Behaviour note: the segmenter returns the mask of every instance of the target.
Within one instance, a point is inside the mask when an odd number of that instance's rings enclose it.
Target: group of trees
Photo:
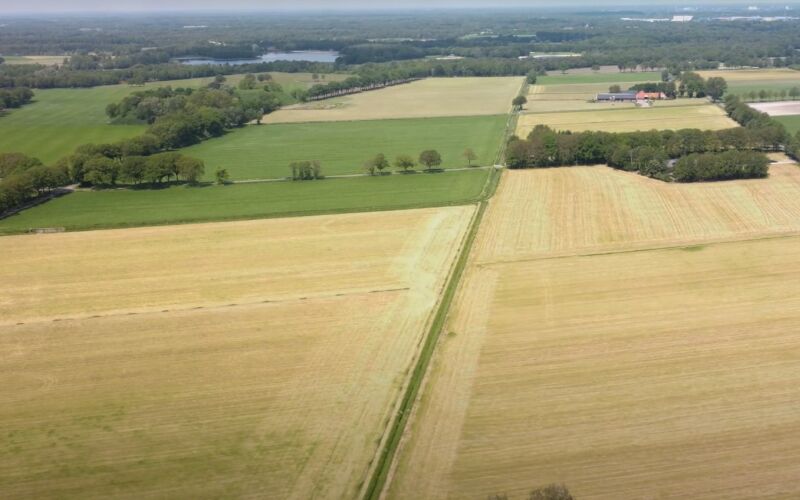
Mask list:
[[[762,152],[731,150],[719,153],[693,153],[678,159],[675,163],[672,173],[674,180],[678,182],[690,182],[712,180],[724,180],[750,178],[762,178],[768,176],[769,159]]]
[[[5,89],[0,88],[0,112],[4,109],[17,108],[29,103],[32,99],[34,95],[33,91],[31,89],[24,87],[19,87],[15,88]]]
[[[163,152],[147,156],[135,155],[125,156],[120,148],[111,145],[83,145],[74,154],[58,162],[57,166],[65,169],[71,181],[78,183],[102,187],[123,184],[139,185],[145,183],[154,187],[173,180],[194,184],[205,174],[205,166],[201,160],[183,155],[176,152]]]
[[[37,159],[18,153],[0,154],[0,214],[20,206],[69,182],[68,174],[63,165],[45,166]]]
[[[289,167],[291,171],[291,180],[313,180],[322,179],[321,164],[318,160],[313,160],[309,161],[298,161],[290,163]]]
[[[410,155],[404,154],[398,155],[395,159],[393,165],[399,170],[406,173],[414,169],[417,164],[424,166],[427,172],[441,165],[443,161],[441,155],[436,149],[423,150],[416,161]],[[365,171],[370,175],[382,175],[385,169],[391,166],[389,161],[383,153],[379,153],[365,162],[363,166]],[[471,148],[466,148],[463,155],[470,165],[478,157]]]
[[[776,148],[772,137],[761,137],[762,129],[735,128],[718,131],[706,131],[694,129],[636,132],[627,133],[589,132],[574,133],[567,131],[558,132],[544,125],[539,125],[533,129],[525,140],[512,136],[505,153],[508,168],[547,167],[551,166],[608,164],[613,167],[664,180],[675,180],[683,182],[762,176],[761,162],[766,159],[765,155],[754,151]],[[681,176],[670,170],[670,159],[679,159],[698,153],[705,153],[704,159],[720,154],[719,162],[711,164],[705,169],[698,169],[693,162],[683,162]]]

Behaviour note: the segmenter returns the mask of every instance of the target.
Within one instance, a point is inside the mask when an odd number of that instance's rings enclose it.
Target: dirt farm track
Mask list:
[[[578,499],[660,498],[693,499],[797,498],[800,494],[800,428],[796,404],[800,397],[800,226],[800,172],[795,165],[772,166],[770,179],[686,186],[667,184],[603,167],[578,167],[507,172],[484,218],[473,253],[404,442],[388,493],[389,498],[484,498],[495,493],[522,500],[533,487],[563,481]]]

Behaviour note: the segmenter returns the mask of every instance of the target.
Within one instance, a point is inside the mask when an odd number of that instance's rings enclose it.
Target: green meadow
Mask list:
[[[192,79],[157,82],[151,82],[144,86],[133,86],[124,84],[80,89],[47,89],[35,90],[34,102],[20,108],[0,113],[0,152],[21,152],[38,158],[46,163],[51,163],[73,152],[81,144],[111,142],[136,136],[145,130],[145,125],[110,124],[104,110],[108,104],[119,101],[131,93],[148,88],[163,86],[184,87],[197,87],[209,83],[213,78]],[[282,84],[285,90],[307,87],[314,83],[309,73],[288,74],[284,73],[272,73],[274,80]],[[242,75],[226,76],[228,84],[234,85],[241,79]],[[348,75],[325,75],[328,80],[341,79]]]
[[[311,181],[250,183],[221,186],[209,185],[195,187],[181,186],[152,190],[133,190],[79,191],[51,201],[0,221],[0,234],[12,234],[43,227],[63,227],[69,230],[81,230],[274,217],[295,215],[399,209],[469,203],[479,198],[491,170],[479,169],[471,171],[347,178]]]
[[[782,116],[774,117],[774,119],[783,124],[789,132],[793,134],[797,134],[800,130],[800,115],[791,115],[787,116]]]
[[[290,174],[288,167],[290,162],[300,160],[321,160],[324,175],[361,173],[364,162],[381,152],[392,162],[398,154],[407,154],[416,159],[421,151],[434,148],[442,154],[444,168],[462,167],[468,165],[462,153],[469,147],[478,155],[472,165],[490,165],[495,162],[497,150],[502,140],[507,119],[505,115],[487,116],[333,122],[251,125],[230,132],[223,137],[209,140],[182,150],[185,154],[202,159],[206,164],[206,177],[210,178],[217,168],[226,168],[233,179],[249,179],[285,177]]]
[[[661,72],[650,71],[648,72],[591,73],[581,74],[559,74],[556,72],[551,72],[547,75],[538,77],[536,83],[540,85],[573,84],[609,83],[609,85],[617,83],[656,82],[661,81]]]

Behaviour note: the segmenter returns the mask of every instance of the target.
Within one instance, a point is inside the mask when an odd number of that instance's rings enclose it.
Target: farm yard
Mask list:
[[[466,77],[462,78],[429,78],[378,90],[291,106],[265,116],[263,123],[285,123],[387,119],[508,114],[512,100],[522,86],[523,79],[519,77],[488,77],[478,78]]]
[[[800,344],[792,335],[800,326],[800,170],[789,164],[772,166],[770,179],[696,185],[667,184],[603,167],[578,167],[505,172],[498,193],[491,201],[409,427],[387,490],[389,498],[464,498],[503,494],[522,499],[532,487],[553,482],[565,483],[576,498],[682,498],[690,490],[692,498],[751,498],[769,491],[775,497],[796,497],[800,492],[794,479],[800,472],[797,451],[800,426],[794,416],[794,403],[800,395],[798,380]]]
[[[0,437],[0,487],[4,498],[162,496],[175,494],[209,497],[343,498],[358,495],[394,406],[472,214],[473,206],[436,209],[44,235],[0,237],[0,248],[6,263],[0,272],[4,285],[0,301],[0,352],[4,352],[3,401],[0,414],[5,430]]]
[[[729,118],[721,108],[707,101],[702,104],[691,102],[686,105],[674,105],[662,106],[662,102],[657,102],[653,107],[641,108],[628,106],[609,109],[615,104],[599,103],[599,109],[582,111],[546,112],[529,112],[520,115],[517,127],[517,136],[524,137],[538,124],[546,125],[558,130],[584,131],[591,130],[600,130],[610,132],[627,132],[656,129],[662,130],[688,128],[695,128],[711,130],[717,130],[739,126]],[[536,110],[536,100],[529,104],[530,111]],[[680,99],[673,102],[680,104]]]
[[[488,168],[469,171],[352,178],[305,182],[270,182],[198,187],[177,186],[163,189],[79,191],[0,220],[0,235],[26,232],[32,228],[63,227],[68,231],[107,228],[175,224],[194,222],[267,218],[327,213],[376,211],[474,203],[480,198],[490,175]]]
[[[507,114],[469,117],[454,117],[336,122],[251,125],[233,131],[221,138],[211,140],[182,150],[186,154],[204,160],[208,178],[216,168],[226,168],[233,179],[251,179],[285,177],[291,173],[287,167],[292,161],[317,159],[321,161],[324,175],[363,173],[362,163],[382,152],[390,162],[398,155],[407,154],[415,158],[425,149],[435,149],[442,154],[443,168],[468,166],[462,152],[470,147],[478,157],[471,165],[493,165],[505,131]]]

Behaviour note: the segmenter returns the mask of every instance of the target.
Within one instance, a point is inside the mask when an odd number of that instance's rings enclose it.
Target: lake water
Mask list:
[[[291,52],[271,52],[264,54],[258,58],[246,59],[237,59],[225,60],[221,59],[199,58],[178,59],[181,63],[191,65],[203,65],[207,64],[218,65],[237,65],[279,61],[304,61],[328,63],[333,63],[340,54],[334,51],[293,51]]]

